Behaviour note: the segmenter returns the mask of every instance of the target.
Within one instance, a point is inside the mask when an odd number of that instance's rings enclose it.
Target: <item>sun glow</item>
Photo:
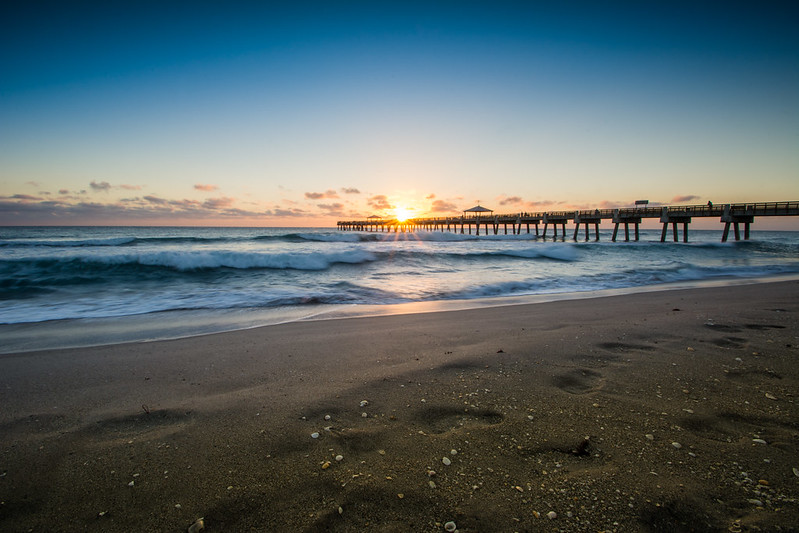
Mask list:
[[[394,211],[397,221],[402,222],[406,221],[414,216],[413,210],[403,206],[397,206]]]

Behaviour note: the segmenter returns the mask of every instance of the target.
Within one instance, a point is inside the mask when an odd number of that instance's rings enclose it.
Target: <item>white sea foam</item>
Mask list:
[[[14,240],[0,240],[0,246],[5,247],[23,247],[27,246],[34,247],[68,247],[66,248],[97,246],[120,246],[131,243],[135,241],[135,237],[116,237],[112,238],[82,239],[73,240],[69,239],[35,240],[24,239]]]
[[[375,261],[376,257],[373,253],[362,250],[356,250],[327,253],[305,253],[301,254],[285,253],[266,253],[225,251],[169,251],[150,253],[122,254],[100,257],[83,256],[81,260],[91,262],[104,262],[108,264],[136,264],[148,266],[160,266],[172,268],[181,271],[222,268],[241,269],[271,269],[324,270],[335,264],[355,264]]]

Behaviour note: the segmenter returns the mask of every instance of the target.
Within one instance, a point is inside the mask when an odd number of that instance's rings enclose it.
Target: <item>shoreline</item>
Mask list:
[[[202,516],[208,531],[441,531],[450,520],[462,531],[796,531],[799,520],[799,367],[799,281],[661,291],[537,304],[285,324],[175,340],[22,353],[0,358],[0,530],[184,531]]]
[[[535,304],[567,300],[581,300],[620,295],[703,288],[785,282],[799,280],[799,275],[788,274],[778,276],[750,278],[710,279],[587,291],[504,296],[457,300],[438,300],[379,305],[375,304],[325,304],[251,310],[241,309],[180,311],[168,311],[143,315],[29,322],[0,325],[0,335],[5,338],[4,346],[0,347],[0,357],[38,351],[96,347],[101,346],[183,339],[266,327],[293,322],[302,322],[452,311]]]

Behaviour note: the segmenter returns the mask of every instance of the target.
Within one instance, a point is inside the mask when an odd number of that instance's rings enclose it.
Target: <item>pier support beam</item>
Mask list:
[[[613,211],[612,222],[615,224],[612,238],[612,242],[616,242],[620,223],[624,223],[625,238],[625,242],[629,242],[630,236],[629,228],[630,224],[634,224],[635,232],[635,241],[639,241],[639,225],[642,220],[642,218],[629,213],[621,213],[620,209],[616,209]]]
[[[586,213],[582,213],[578,211],[575,214],[574,220],[575,228],[573,240],[577,240],[580,224],[585,224],[585,241],[589,241],[590,237],[589,225],[594,225],[595,233],[595,240],[599,242],[599,225],[601,222],[601,218],[598,211]]]
[[[731,211],[731,206],[728,204],[724,206],[723,214],[721,220],[725,225],[724,231],[722,237],[722,242],[727,242],[730,226],[733,224],[735,240],[740,241],[740,231],[739,224],[744,223],[744,240],[749,240],[750,228],[751,223],[754,221],[754,215],[750,212],[746,212],[742,214],[733,214]]]
[[[665,242],[667,232],[669,224],[672,224],[673,238],[673,242],[678,242],[678,234],[677,223],[683,223],[683,242],[688,243],[688,225],[691,221],[691,217],[684,212],[671,212],[668,207],[662,207],[661,216],[660,220],[663,224],[661,236],[661,242]]]

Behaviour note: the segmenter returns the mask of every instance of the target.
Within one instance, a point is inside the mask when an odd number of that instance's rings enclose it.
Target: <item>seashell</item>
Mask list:
[[[450,521],[445,523],[444,528],[447,532],[453,532],[457,530],[457,526],[455,522],[454,521]]]
[[[189,527],[187,531],[189,533],[196,533],[204,529],[204,520],[203,518],[199,518],[190,526]]]

